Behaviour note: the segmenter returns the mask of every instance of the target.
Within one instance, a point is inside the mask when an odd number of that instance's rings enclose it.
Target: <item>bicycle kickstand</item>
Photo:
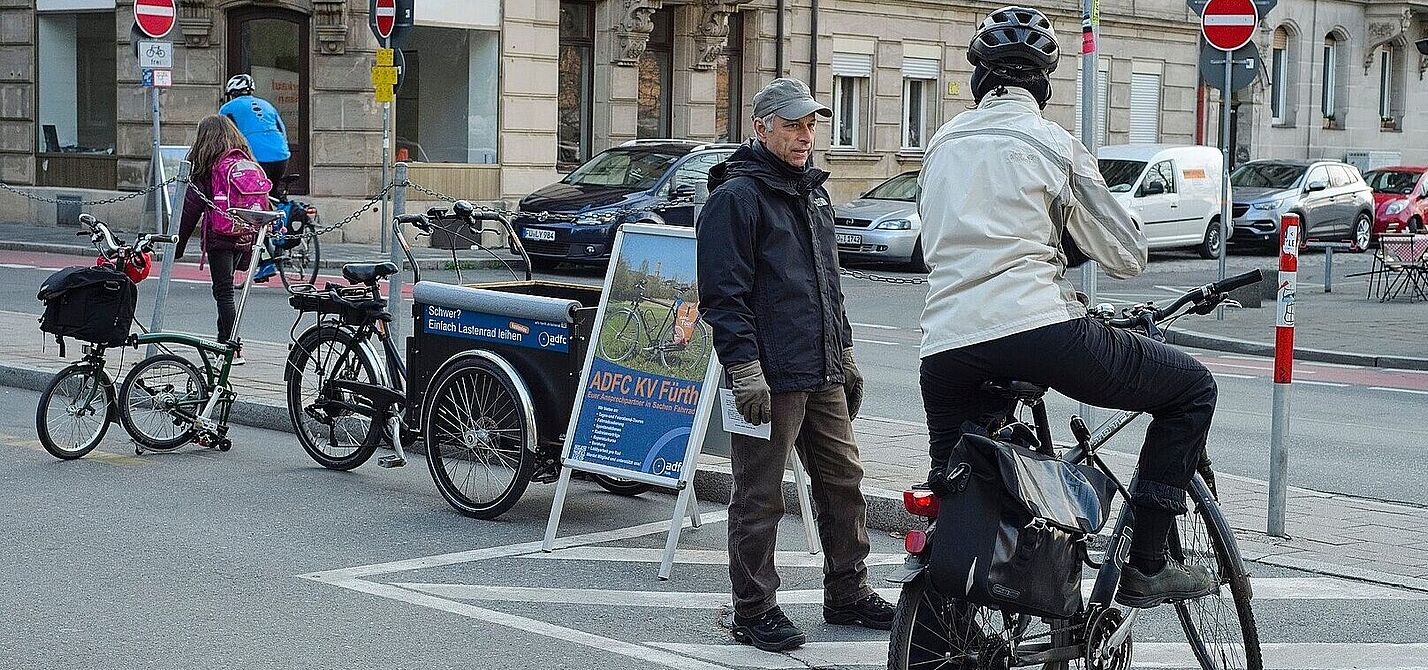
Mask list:
[[[402,444],[403,426],[400,415],[396,412],[389,412],[387,419],[387,429],[395,454],[385,456],[378,458],[378,466],[385,468],[396,468],[405,466],[407,462]]]

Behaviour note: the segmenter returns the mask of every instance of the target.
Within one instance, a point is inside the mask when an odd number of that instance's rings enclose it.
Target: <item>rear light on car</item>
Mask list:
[[[927,548],[927,536],[924,531],[916,530],[912,530],[907,532],[904,538],[905,549],[909,554],[916,555],[920,555]]]
[[[903,500],[905,508],[908,512],[914,515],[927,518],[936,518],[939,506],[939,501],[935,494],[926,490],[906,490],[903,494]]]

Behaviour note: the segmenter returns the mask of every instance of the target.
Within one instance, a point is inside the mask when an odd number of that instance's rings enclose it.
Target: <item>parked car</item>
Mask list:
[[[1373,240],[1374,195],[1354,166],[1335,161],[1256,160],[1243,164],[1230,176],[1233,191],[1235,232],[1230,241],[1237,244],[1275,245],[1278,241],[1280,216],[1286,213],[1298,213],[1302,223],[1301,244],[1312,240],[1321,241],[1350,242],[1352,250],[1363,251]]]
[[[920,239],[920,221],[917,209],[917,200],[919,192],[918,171],[910,171],[888,179],[853,201],[834,207],[837,242],[840,258],[866,260],[899,264],[912,272],[927,272],[928,268],[924,259]]]
[[[1428,167],[1381,167],[1364,174],[1364,179],[1374,193],[1376,215],[1375,219],[1374,234],[1410,232],[1419,234],[1427,229],[1424,224],[1428,219]]]
[[[1223,161],[1221,152],[1213,147],[1141,144],[1105,146],[1098,151],[1100,170],[1112,193],[1130,211],[1145,234],[1149,248],[1153,250],[1192,248],[1203,258],[1218,258],[1221,244],[1220,214],[1222,209]]]
[[[695,224],[693,203],[653,212],[640,212],[607,222],[592,218],[569,222],[541,221],[536,215],[540,212],[581,215],[595,215],[625,208],[639,209],[674,198],[693,197],[697,183],[706,182],[710,168],[731,156],[738,144],[712,144],[676,139],[647,139],[628,142],[595,155],[558,182],[537,190],[521,200],[512,225],[531,258],[533,270],[550,270],[562,262],[600,266],[608,262],[618,226],[632,221],[687,226]]]

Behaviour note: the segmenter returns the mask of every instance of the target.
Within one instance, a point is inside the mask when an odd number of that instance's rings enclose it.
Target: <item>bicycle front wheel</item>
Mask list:
[[[1176,611],[1196,659],[1204,670],[1263,670],[1258,631],[1251,605],[1252,591],[1247,573],[1230,528],[1203,479],[1197,474],[1189,491],[1195,509],[1181,516],[1171,531],[1168,544],[1172,557],[1187,564],[1200,564],[1219,577],[1220,591],[1201,598],[1175,603]]]
[[[336,470],[350,470],[364,464],[373,454],[384,431],[367,416],[351,410],[351,406],[366,403],[362,400],[328,388],[327,383],[334,380],[355,381],[370,384],[378,384],[377,364],[365,354],[356,338],[346,331],[334,326],[325,326],[305,333],[290,351],[285,374],[289,415],[300,443],[311,458],[324,467]]]
[[[101,368],[85,364],[75,364],[67,367],[55,376],[41,394],[37,408],[36,424],[38,437],[45,450],[57,458],[68,460],[80,458],[94,449],[102,440],[107,431],[114,406],[114,390],[108,376]]]
[[[119,394],[119,416],[121,424],[134,440],[150,451],[167,451],[175,449],[190,441],[194,434],[193,419],[201,412],[209,397],[209,391],[203,374],[191,361],[174,354],[157,354],[138,363],[123,380]]]
[[[535,467],[535,455],[525,446],[535,426],[529,424],[514,382],[501,368],[484,359],[466,358],[457,361],[438,374],[427,399],[422,433],[427,449],[428,465],[437,488],[450,505],[463,515],[480,519],[494,519],[514,505],[526,489]]]

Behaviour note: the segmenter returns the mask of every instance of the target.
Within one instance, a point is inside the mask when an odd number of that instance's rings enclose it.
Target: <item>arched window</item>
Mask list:
[[[1345,116],[1348,105],[1347,95],[1349,52],[1348,46],[1351,42],[1345,34],[1337,30],[1326,35],[1323,42],[1318,75],[1321,86],[1320,107],[1321,115],[1326,123],[1326,127],[1337,128],[1345,127]]]
[[[1274,31],[1269,65],[1271,90],[1270,101],[1272,122],[1276,125],[1291,126],[1295,124],[1298,106],[1295,94],[1297,79],[1297,59],[1294,52],[1294,36],[1286,26],[1281,26]]]

